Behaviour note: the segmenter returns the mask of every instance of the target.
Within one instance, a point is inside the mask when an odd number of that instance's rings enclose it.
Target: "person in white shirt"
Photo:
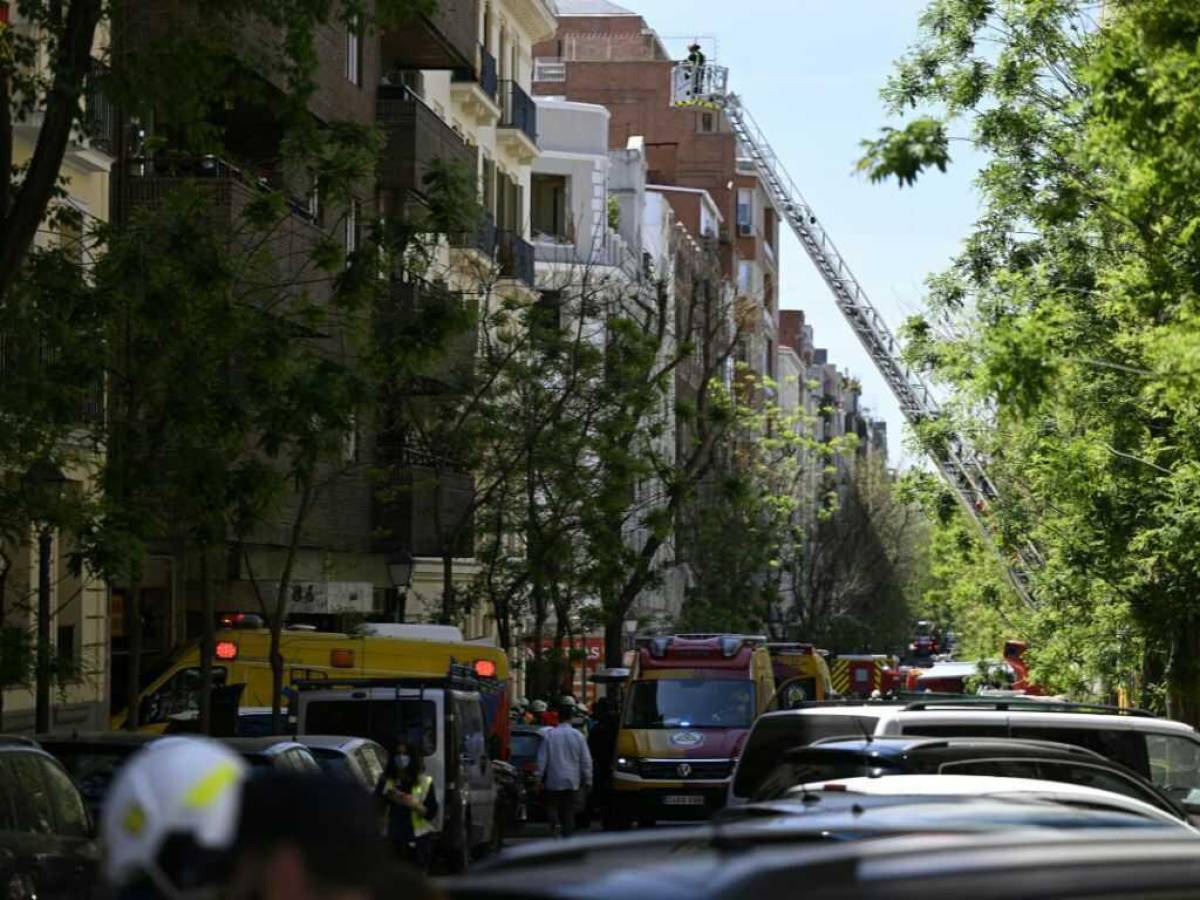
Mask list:
[[[543,737],[538,754],[538,777],[543,786],[548,821],[555,836],[570,837],[574,831],[577,804],[581,791],[591,790],[593,778],[593,762],[585,737],[570,723],[575,710],[564,705],[559,711],[560,721],[555,727],[543,731]]]

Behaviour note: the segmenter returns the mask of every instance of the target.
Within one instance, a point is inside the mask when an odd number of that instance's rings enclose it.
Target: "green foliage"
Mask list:
[[[929,134],[959,128],[986,158],[977,181],[984,209],[953,268],[930,280],[928,323],[909,328],[911,357],[952,390],[945,420],[924,437],[934,447],[953,432],[967,433],[986,457],[1004,499],[984,511],[1006,552],[1032,541],[1046,560],[1035,576],[1036,610],[1018,608],[1000,589],[994,565],[963,545],[959,521],[937,512],[932,554],[938,575],[928,601],[991,642],[1004,629],[1031,639],[1035,676],[1054,688],[1101,696],[1141,678],[1149,695],[1166,695],[1174,715],[1200,720],[1200,671],[1194,662],[1200,635],[1200,560],[1194,559],[1197,440],[1196,272],[1200,270],[1195,182],[1200,173],[1197,86],[1200,82],[1200,7],[1163,0],[1111,3],[1101,24],[1094,4],[1080,0],[936,0],[924,15],[922,40],[899,64],[883,95],[895,113],[919,109]],[[904,184],[921,174],[929,153],[891,132],[870,145],[862,167],[876,177],[894,176]]]

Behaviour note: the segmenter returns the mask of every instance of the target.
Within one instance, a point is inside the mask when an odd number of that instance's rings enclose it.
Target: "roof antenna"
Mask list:
[[[863,719],[857,716],[854,716],[854,721],[861,732],[866,742],[869,744],[873,743],[874,737],[873,733],[868,729]]]

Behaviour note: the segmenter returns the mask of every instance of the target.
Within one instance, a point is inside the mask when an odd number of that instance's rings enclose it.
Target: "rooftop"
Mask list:
[[[557,11],[559,16],[631,16],[638,17],[640,14],[606,0],[556,0]]]

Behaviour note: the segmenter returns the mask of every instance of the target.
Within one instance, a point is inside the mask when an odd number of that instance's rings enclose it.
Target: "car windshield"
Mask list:
[[[431,700],[401,699],[355,699],[348,696],[343,698],[314,700],[305,705],[305,717],[302,725],[304,733],[352,736],[370,738],[385,747],[395,746],[398,741],[421,747],[426,755],[434,753],[437,747],[436,706]]]
[[[900,774],[906,771],[904,765],[898,761],[871,757],[866,754],[851,752],[814,752],[809,754],[795,755],[777,765],[767,773],[751,796],[753,800],[765,801],[779,798],[798,785],[815,785],[844,778],[864,776],[875,777],[892,774]]]
[[[72,777],[89,807],[95,809],[100,807],[117,772],[137,748],[115,748],[111,750],[100,748],[56,748],[52,751]]]
[[[755,710],[755,686],[747,681],[696,679],[657,679],[638,681],[633,686],[625,718],[625,726],[635,728],[745,728],[752,723]]]
[[[317,748],[309,747],[310,751],[324,773],[339,778],[354,779],[354,771],[347,755],[340,751],[328,748]]]

